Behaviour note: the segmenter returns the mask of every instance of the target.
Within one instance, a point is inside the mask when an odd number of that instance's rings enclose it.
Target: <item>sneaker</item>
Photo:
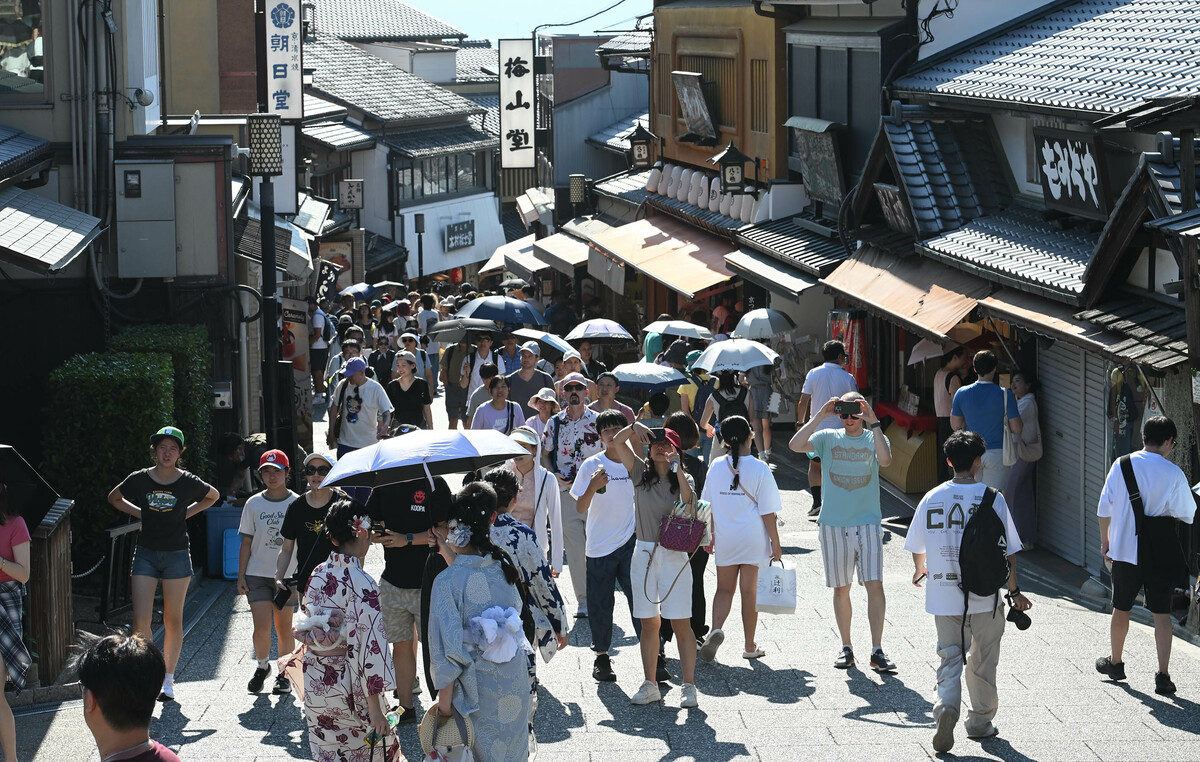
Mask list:
[[[704,644],[699,650],[698,654],[701,659],[710,662],[714,661],[718,649],[723,642],[724,638],[724,634],[722,629],[718,628],[711,631],[706,639]]]
[[[575,614],[575,618],[588,618],[588,613],[586,604],[579,605]]]
[[[265,680],[270,673],[270,667],[257,668],[247,686],[248,693],[257,693],[261,692],[264,686]],[[164,694],[166,690],[166,685],[164,682]]]
[[[954,743],[953,732],[960,715],[958,710],[951,708],[945,708],[939,716],[936,725],[936,731],[933,738],[932,745],[935,752],[942,753],[949,752],[952,748]]]
[[[772,457],[772,449],[766,449],[761,452],[763,462],[765,462]]]
[[[1176,693],[1176,687],[1168,673],[1157,672],[1155,676],[1155,693],[1159,695],[1172,695]]]
[[[646,705],[659,702],[661,699],[661,693],[656,683],[649,681],[644,681],[640,688],[630,699],[632,704],[639,705]]]
[[[971,739],[978,740],[986,739],[998,736],[999,731],[997,726],[991,723],[990,722],[985,730],[978,732],[967,731],[967,737]]]
[[[1110,679],[1114,681],[1121,681],[1126,679],[1126,676],[1123,662],[1113,663],[1110,656],[1105,656],[1097,659],[1095,663],[1096,670]]]
[[[809,510],[808,515],[810,517],[818,517],[822,508],[818,505],[815,505]]]
[[[417,720],[417,715],[413,706],[408,708],[400,708],[400,711],[398,715],[397,724],[402,724],[414,722]]]
[[[175,697],[173,687],[173,682],[164,681],[158,699],[159,702],[170,702],[175,700]]]
[[[656,681],[660,683],[670,682],[672,676],[665,665],[665,657],[662,653],[657,657],[656,674]]]
[[[698,707],[697,691],[695,685],[691,683],[684,683],[681,690],[681,697],[680,704],[681,708],[693,708]]]
[[[897,671],[895,663],[888,659],[881,649],[875,649],[872,654],[870,660],[870,665],[873,670],[881,674],[893,674]]]
[[[615,682],[617,678],[611,667],[611,662],[608,654],[598,654],[595,659],[593,670],[593,678],[600,682]]]
[[[855,657],[851,646],[844,645],[834,663],[835,668],[840,669],[849,669],[855,665]]]
[[[759,659],[765,655],[765,651],[760,647],[756,647],[752,650],[744,651],[742,656],[744,659],[751,660]]]
[[[285,676],[279,673],[274,682],[272,692],[273,695],[286,695],[291,693],[292,688],[290,680]]]

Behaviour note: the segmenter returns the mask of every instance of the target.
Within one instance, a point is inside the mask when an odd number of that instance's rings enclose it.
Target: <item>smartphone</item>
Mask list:
[[[834,412],[838,415],[862,415],[861,401],[857,400],[844,401],[840,400],[835,403]]]
[[[921,583],[927,579],[927,574],[922,574],[918,579],[914,581],[914,584],[919,586]]]
[[[370,531],[374,534],[381,537],[385,536],[387,531],[386,527],[382,525],[372,525]]]

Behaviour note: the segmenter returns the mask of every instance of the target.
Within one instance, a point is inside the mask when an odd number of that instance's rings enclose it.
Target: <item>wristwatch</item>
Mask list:
[[[1022,593],[1019,586],[1018,586],[1011,590],[1006,593],[1006,597],[1011,598]]]
[[[882,424],[878,421],[868,424],[868,428],[875,429],[882,429]]]
[[[408,545],[412,544],[414,540],[414,535],[411,533],[406,533],[405,538]]]

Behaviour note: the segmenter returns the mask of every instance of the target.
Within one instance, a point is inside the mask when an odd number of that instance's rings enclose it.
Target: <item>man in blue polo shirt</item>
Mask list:
[[[951,425],[954,430],[968,430],[978,433],[987,445],[976,479],[997,490],[1005,488],[1010,467],[1003,464],[1004,420],[1007,414],[1009,428],[1018,437],[1022,431],[1022,424],[1015,397],[1011,390],[1002,389],[994,382],[999,362],[991,351],[983,350],[974,354],[973,365],[979,379],[975,383],[959,388],[952,399]]]

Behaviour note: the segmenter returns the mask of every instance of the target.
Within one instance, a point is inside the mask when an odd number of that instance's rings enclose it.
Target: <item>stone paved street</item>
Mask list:
[[[931,705],[935,659],[933,619],[923,613],[921,593],[910,585],[911,557],[903,551],[903,526],[889,521],[885,535],[885,584],[889,602],[884,644],[900,673],[886,678],[865,670],[836,671],[831,664],[838,646],[829,594],[823,585],[815,524],[804,518],[810,501],[797,474],[786,463],[776,471],[784,493],[782,536],[787,559],[796,565],[800,586],[797,613],[791,616],[762,616],[758,633],[767,656],[753,665],[740,658],[742,643],[736,600],[718,663],[698,665],[699,710],[679,710],[678,682],[673,683],[660,706],[634,707],[628,701],[642,680],[628,611],[618,597],[615,666],[619,682],[598,686],[592,679],[587,622],[575,619],[569,648],[539,670],[543,686],[536,723],[542,760],[662,760],[918,760],[933,757]],[[1104,684],[1091,665],[1107,648],[1107,616],[1084,607],[1057,589],[1026,577],[1022,586],[1035,602],[1032,628],[1022,633],[1010,626],[1005,634],[999,668],[999,738],[977,743],[957,733],[954,752],[960,759],[1051,760],[1195,760],[1200,727],[1200,649],[1176,640],[1172,672],[1180,692],[1173,700],[1153,695],[1154,651],[1150,628],[1135,623],[1127,647],[1128,684]],[[232,582],[208,580],[202,590],[219,593],[188,634],[177,676],[179,701],[159,709],[151,732],[190,761],[309,759],[300,711],[291,697],[247,696],[244,686],[254,668],[250,650],[251,620],[246,600],[235,596]],[[17,726],[23,761],[48,762],[99,760],[75,702],[56,711],[19,717]],[[864,592],[855,589],[855,643],[860,662],[869,656]],[[414,725],[400,736],[409,759],[421,759]],[[668,666],[678,676],[677,653],[668,645]],[[367,568],[379,571],[382,556],[372,552]],[[710,597],[716,578],[711,565],[705,582]]]

